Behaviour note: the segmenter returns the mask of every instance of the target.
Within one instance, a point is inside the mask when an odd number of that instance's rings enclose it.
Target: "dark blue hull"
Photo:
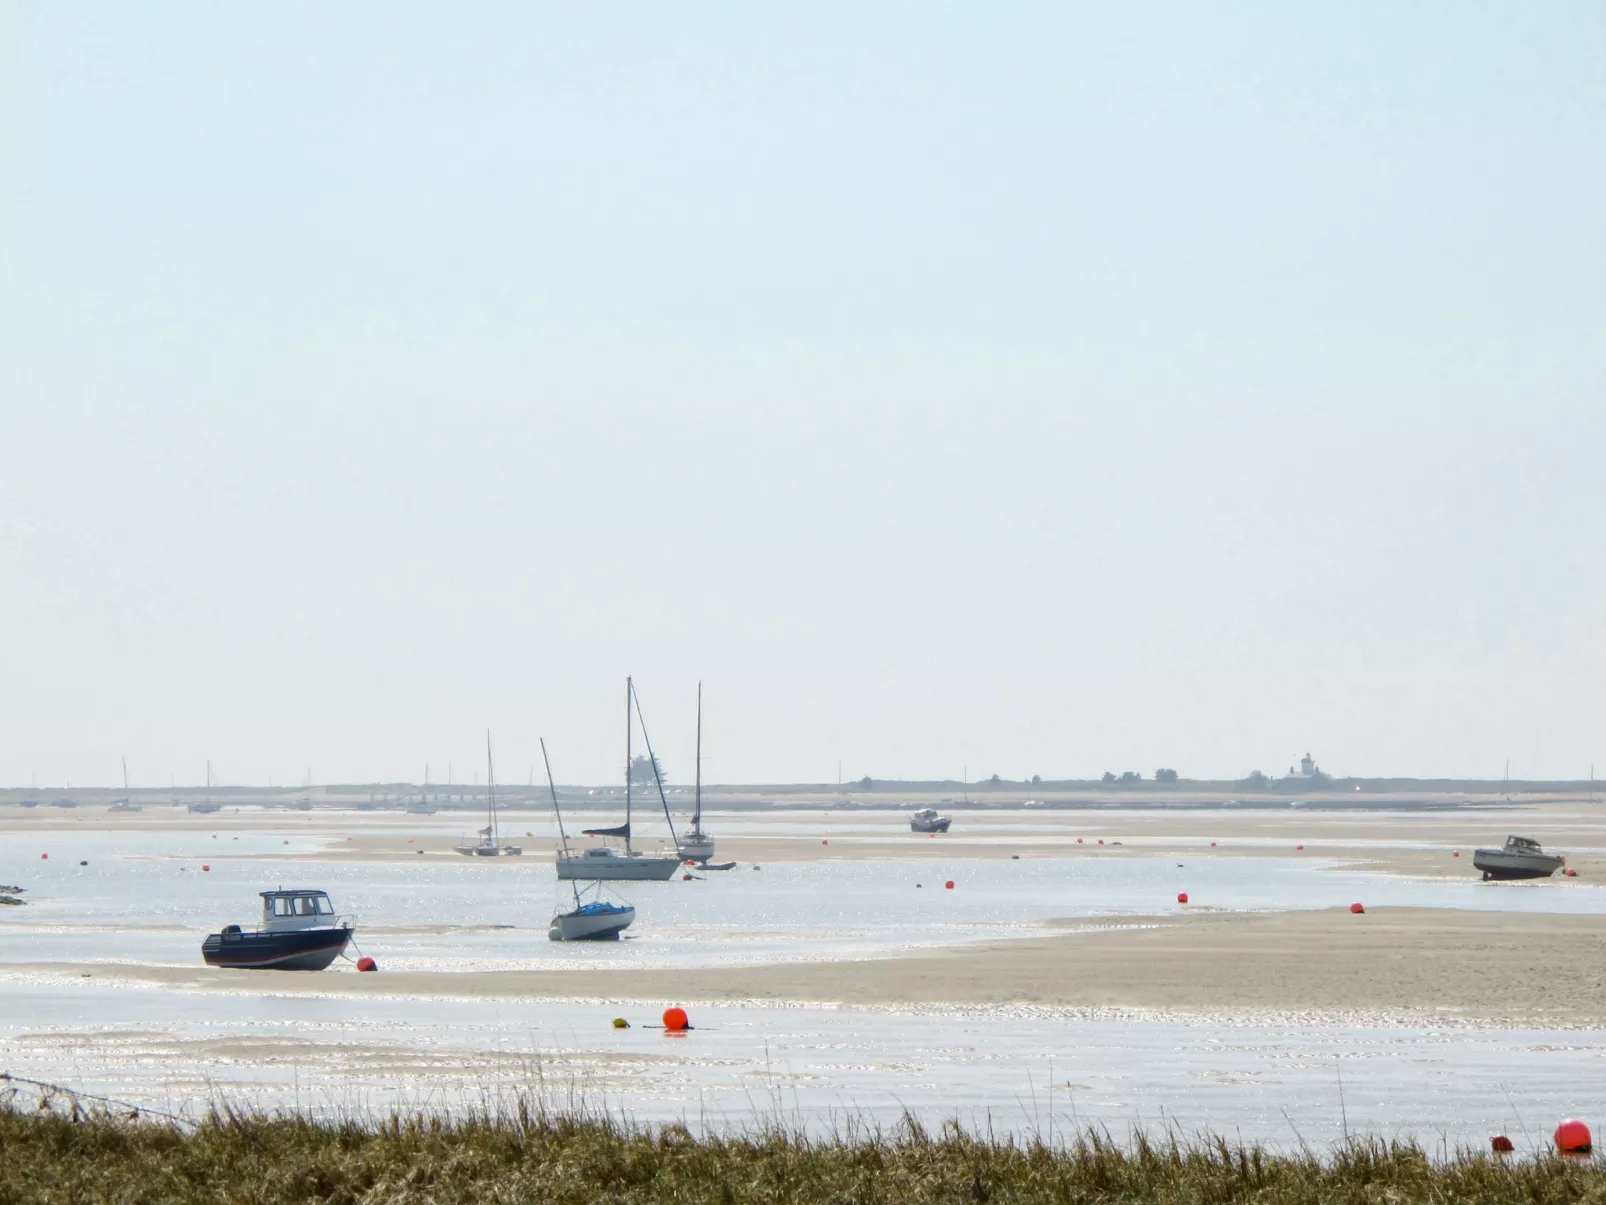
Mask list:
[[[284,932],[226,932],[209,935],[203,944],[203,957],[207,965],[248,969],[323,970],[342,954],[352,935],[351,928],[340,927]]]

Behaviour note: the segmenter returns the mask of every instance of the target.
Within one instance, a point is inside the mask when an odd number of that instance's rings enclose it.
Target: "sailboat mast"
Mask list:
[[[631,677],[627,675],[626,710],[627,727],[626,754],[626,810],[625,847],[627,855],[632,852],[631,839],[632,781],[632,751],[631,738],[633,725],[631,710],[633,694],[633,686]]]
[[[696,764],[695,773],[695,781],[694,832],[700,834],[701,806],[701,709],[702,686],[699,680],[697,694]]]
[[[563,821],[544,739],[540,738],[541,749],[556,821],[559,830],[562,859],[568,859],[570,855]],[[577,883],[571,878],[571,885],[577,909],[581,903]]]
[[[494,781],[491,746],[491,736],[488,728],[487,733],[487,775],[488,797],[488,836],[491,844],[495,844],[497,840],[494,795]]]
[[[129,789],[126,761],[126,755],[122,759],[122,770],[124,787],[126,796]]]

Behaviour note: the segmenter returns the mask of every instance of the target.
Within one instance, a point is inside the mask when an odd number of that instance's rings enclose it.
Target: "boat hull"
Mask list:
[[[682,865],[680,857],[656,857],[616,855],[608,857],[559,857],[557,861],[557,879],[564,881],[668,881]]]
[[[353,934],[353,929],[343,926],[338,928],[275,932],[247,932],[210,934],[202,946],[203,958],[208,965],[240,969],[324,970],[343,953]]]
[[[681,858],[701,863],[707,861],[714,856],[716,849],[714,839],[703,834],[689,835],[678,843],[677,849]]]
[[[1484,880],[1512,880],[1551,877],[1564,863],[1563,858],[1553,855],[1525,853],[1508,853],[1504,850],[1478,849],[1474,855],[1474,867],[1483,872]]]
[[[456,847],[456,852],[465,856],[486,857],[509,856],[522,856],[522,847],[512,845],[494,846],[477,845]]]
[[[553,917],[549,931],[549,939],[555,941],[591,941],[618,940],[622,931],[630,926],[636,917],[634,907],[625,907],[620,909],[603,912],[582,912],[557,915]]]
[[[944,817],[931,821],[911,820],[911,831],[917,833],[946,833],[949,829],[951,822],[951,817]]]

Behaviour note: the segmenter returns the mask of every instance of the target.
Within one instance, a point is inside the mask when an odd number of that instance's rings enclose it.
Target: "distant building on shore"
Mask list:
[[[1297,780],[1313,780],[1323,776],[1308,750],[1301,760],[1297,772],[1294,767],[1290,767],[1287,778]]]

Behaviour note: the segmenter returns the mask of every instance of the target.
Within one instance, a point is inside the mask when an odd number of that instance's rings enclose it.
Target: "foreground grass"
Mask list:
[[[366,1125],[220,1116],[189,1131],[162,1125],[0,1109],[0,1205],[25,1202],[387,1203],[524,1202],[575,1203],[812,1202],[1188,1202],[1502,1202],[1606,1204],[1606,1163],[1549,1158],[1504,1162],[1479,1154],[1436,1163],[1417,1147],[1363,1140],[1325,1155],[1278,1156],[1221,1142],[1156,1144],[1139,1138],[1125,1148],[1095,1135],[1055,1147],[987,1140],[953,1128],[932,1136],[911,1123],[892,1136],[870,1133],[817,1141],[779,1130],[742,1137],[697,1139],[680,1127],[634,1128],[609,1120],[526,1114],[455,1122],[416,1118]]]

